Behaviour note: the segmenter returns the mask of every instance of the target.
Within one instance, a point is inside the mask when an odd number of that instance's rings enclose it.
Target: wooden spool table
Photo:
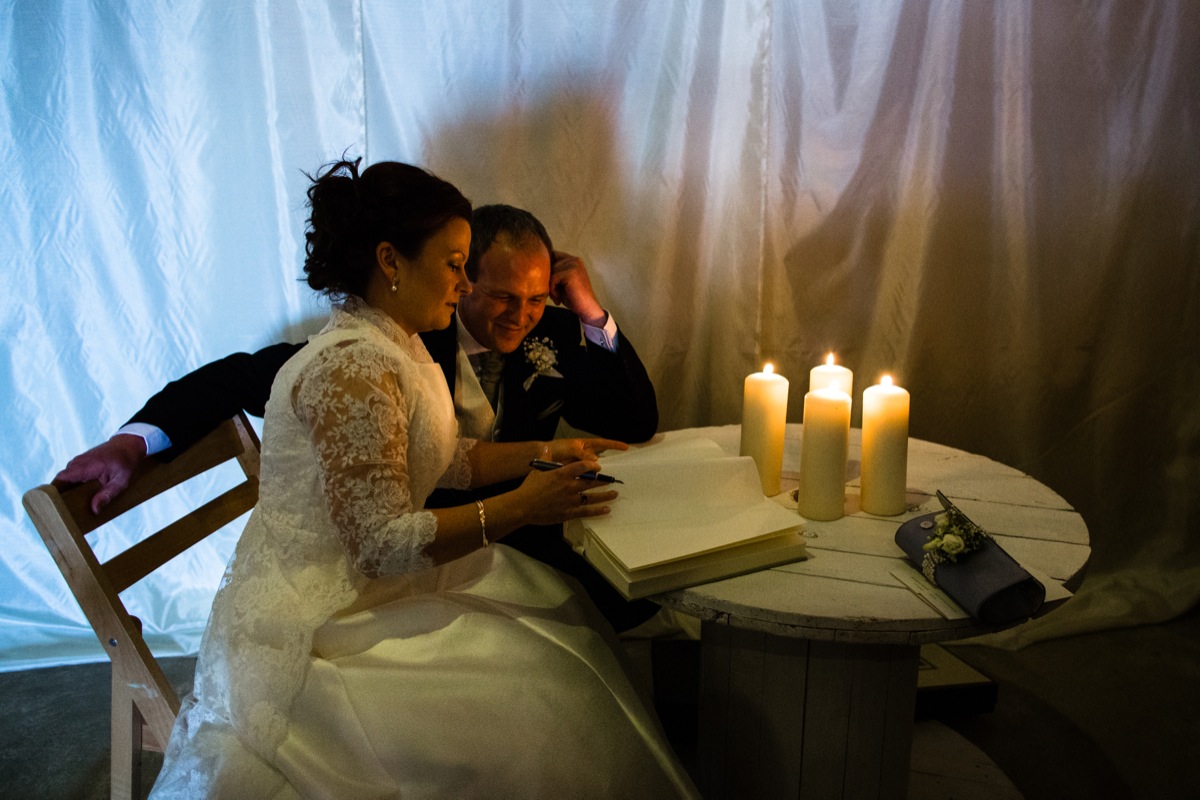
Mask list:
[[[700,619],[702,660],[697,780],[705,798],[903,798],[908,784],[920,645],[990,632],[997,629],[964,616],[948,617],[914,590],[933,591],[910,565],[893,539],[899,524],[913,516],[941,510],[934,491],[940,490],[995,538],[998,543],[1047,586],[1046,612],[1070,596],[1061,585],[1084,564],[1090,551],[1086,523],[1059,495],[1029,476],[981,456],[921,440],[909,439],[908,512],[892,517],[871,516],[857,507],[861,430],[852,429],[845,516],[833,522],[804,521],[808,560],[653,597],[657,602]],[[802,425],[787,425],[783,490],[775,500],[793,508]],[[730,456],[739,454],[739,426],[679,430],[660,435],[655,441],[703,437],[715,440]]]

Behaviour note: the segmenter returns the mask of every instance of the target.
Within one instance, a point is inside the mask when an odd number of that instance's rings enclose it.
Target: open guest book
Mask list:
[[[799,532],[802,521],[795,513],[765,497],[753,459],[727,456],[718,444],[708,439],[690,439],[645,447],[601,457],[602,471],[623,481],[609,515],[570,521],[564,528],[566,538],[623,596],[632,599],[721,579],[805,558],[805,544]]]

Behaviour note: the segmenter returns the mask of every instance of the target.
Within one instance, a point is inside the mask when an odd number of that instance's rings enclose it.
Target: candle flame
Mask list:
[[[834,359],[834,355],[832,352],[827,355],[826,362],[827,365],[832,365],[835,363]]]
[[[763,372],[766,374],[771,374],[775,371],[772,363],[766,362],[763,368]]]
[[[884,374],[881,379],[881,385],[888,386],[893,386],[893,380],[890,375]]]

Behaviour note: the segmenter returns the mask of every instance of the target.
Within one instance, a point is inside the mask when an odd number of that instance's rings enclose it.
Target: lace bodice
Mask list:
[[[417,336],[407,337],[392,321],[364,304],[355,308],[359,319],[369,320],[412,358],[398,360],[393,348],[384,347],[373,337],[342,339],[316,353],[303,367],[291,390],[291,404],[298,420],[309,430],[323,492],[339,537],[357,569],[368,577],[416,570],[433,565],[422,552],[434,536],[436,525],[432,514],[419,511],[449,462],[453,465],[446,484],[465,489],[469,476],[464,448],[455,449],[453,407],[440,367],[434,364]],[[353,330],[360,327],[352,315],[337,311],[330,327],[334,330]]]
[[[329,325],[279,371],[266,407],[259,502],[245,528],[216,599],[202,645],[195,690],[201,708],[210,708],[250,734],[248,745],[268,757],[286,732],[286,710],[301,684],[314,630],[339,610],[352,604],[371,578],[391,573],[420,571],[433,565],[423,551],[436,535],[436,517],[422,508],[435,485],[467,489],[470,474],[465,455],[474,441],[458,439],[451,399],[442,373],[417,336],[408,336],[386,315],[356,300],[334,309]]]

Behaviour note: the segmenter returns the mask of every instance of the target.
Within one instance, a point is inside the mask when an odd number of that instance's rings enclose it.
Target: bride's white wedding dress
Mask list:
[[[436,517],[420,509],[436,484],[466,488],[470,475],[465,453],[475,442],[459,439],[445,380],[417,337],[409,337],[385,315],[358,301],[335,309],[328,326],[280,370],[266,409],[260,495],[216,598],[198,659],[195,686],[176,723],[152,798],[562,798],[689,797],[696,792],[619,663],[596,612],[548,567],[501,545],[438,567],[422,553],[436,532]]]

